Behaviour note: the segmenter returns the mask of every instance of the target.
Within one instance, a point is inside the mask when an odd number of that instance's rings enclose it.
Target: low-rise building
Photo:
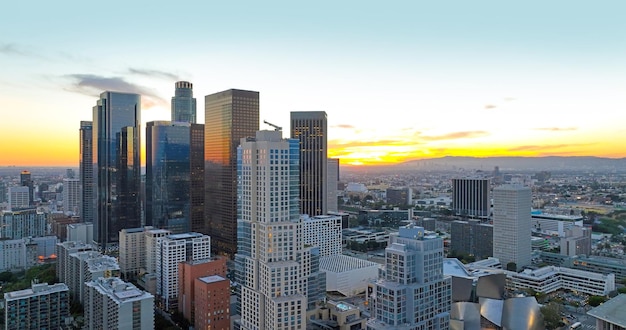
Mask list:
[[[586,313],[596,319],[596,325],[595,329],[600,330],[613,330],[626,329],[626,313],[624,313],[624,307],[626,304],[626,294],[621,294],[590,310],[590,311]]]
[[[344,255],[335,255],[320,258],[320,270],[326,273],[326,291],[333,292],[338,292],[345,296],[350,297],[365,292],[369,282],[378,278],[378,274],[379,264],[369,261]]]

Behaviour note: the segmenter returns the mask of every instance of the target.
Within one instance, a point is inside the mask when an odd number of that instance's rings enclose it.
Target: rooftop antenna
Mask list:
[[[265,120],[263,122],[268,125],[272,126],[273,127],[275,131],[282,131],[282,127],[276,125],[269,122]]]

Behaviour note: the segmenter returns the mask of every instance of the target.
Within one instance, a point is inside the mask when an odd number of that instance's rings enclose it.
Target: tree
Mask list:
[[[506,269],[509,271],[517,271],[517,266],[515,262],[509,262],[508,264],[507,262]]]
[[[542,306],[540,310],[543,316],[546,329],[557,329],[563,325],[562,320],[561,314],[563,308],[561,304],[555,302],[551,302],[546,305]]]
[[[606,302],[607,298],[603,296],[590,296],[588,300],[588,304],[593,307],[596,307],[605,302]]]

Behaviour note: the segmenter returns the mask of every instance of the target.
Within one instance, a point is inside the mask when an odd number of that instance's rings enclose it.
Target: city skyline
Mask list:
[[[203,97],[230,88],[260,91],[260,118],[287,129],[290,111],[325,111],[328,115],[328,158],[342,158],[341,165],[382,164],[445,156],[575,156],[626,157],[626,150],[619,144],[626,137],[623,84],[626,23],[620,18],[626,4],[613,0],[597,4],[559,1],[507,4],[495,2],[420,3],[402,2],[386,5],[360,2],[300,4],[274,2],[259,4],[202,4],[151,6],[149,16],[141,3],[123,3],[124,10],[116,12],[113,19],[133,24],[93,24],[93,15],[100,10],[94,3],[62,7],[57,3],[43,3],[33,8],[25,3],[6,3],[5,9],[13,14],[0,22],[0,29],[10,32],[0,37],[0,108],[3,114],[0,126],[0,166],[79,166],[79,122],[90,120],[93,100],[106,90],[142,94],[141,135],[145,134],[145,122],[169,119],[172,91],[175,81],[190,81],[203,110]],[[120,6],[122,2],[111,1],[110,7]],[[207,20],[206,13],[221,13]],[[200,124],[204,116],[201,109],[197,116]],[[262,123],[259,129],[272,129]]]

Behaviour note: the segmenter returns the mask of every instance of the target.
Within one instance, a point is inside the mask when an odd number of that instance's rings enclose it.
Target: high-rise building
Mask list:
[[[307,111],[305,112],[291,112],[291,138],[299,140],[300,152],[300,198],[301,214],[307,214],[310,216],[323,215],[327,214],[328,185],[327,169],[328,165],[327,160],[327,116],[325,111]]]
[[[157,279],[157,295],[164,310],[176,310],[178,306],[179,282],[179,268],[178,263],[186,261],[194,261],[210,259],[211,239],[209,236],[198,233],[192,233],[174,234],[163,237],[157,239],[156,271]]]
[[[211,236],[213,243],[213,249],[216,253],[228,255],[232,257],[237,251],[237,148],[242,138],[254,136],[259,127],[259,92],[232,89],[218,93],[205,96],[205,147],[204,151],[205,163],[205,214],[207,227],[203,232]]]
[[[32,180],[31,176],[31,172],[27,170],[23,170],[20,174],[20,180],[21,186],[28,187],[29,189],[29,203],[28,205],[30,206],[34,204],[34,183]]]
[[[67,241],[93,242],[93,223],[85,222],[79,223],[70,223],[66,225]]]
[[[8,189],[6,184],[0,177],[0,203],[3,203],[8,202]]]
[[[226,257],[216,257],[214,258],[201,260],[180,262],[178,265],[179,269],[179,280],[178,311],[182,313],[185,318],[193,323],[197,317],[196,310],[201,307],[211,309],[206,311],[211,319],[220,317],[219,309],[213,308],[219,306],[224,306],[228,307],[230,303],[230,293],[224,297],[220,297],[212,294],[209,306],[198,306],[195,286],[198,282],[195,280],[201,277],[218,275],[225,279],[227,274]],[[225,308],[221,314],[229,319],[229,308]],[[195,328],[205,328],[207,324],[203,327],[198,324]],[[220,329],[213,324],[213,328]],[[218,301],[223,298],[225,301]]]
[[[340,160],[336,158],[328,158],[327,175],[327,197],[328,195],[327,204],[327,212],[338,212],[338,186],[340,171]]]
[[[121,276],[126,279],[135,279],[140,273],[144,272],[154,274],[156,270],[156,255],[157,239],[171,234],[171,231],[163,229],[155,229],[151,226],[144,226],[146,227],[124,229],[119,232],[119,261]]]
[[[194,311],[194,326],[198,329],[222,329],[226,330],[230,329],[230,282],[225,276],[217,275],[199,277],[195,279],[194,295],[196,300]]]
[[[9,203],[9,210],[15,210],[15,211],[24,209],[28,209],[30,206],[30,201],[29,196],[30,192],[30,188],[26,186],[15,186],[13,187],[9,187],[8,199]]]
[[[107,278],[113,276],[118,277],[120,268],[115,257],[103,255],[99,252],[95,251],[86,251],[82,252],[73,253],[69,255],[68,265],[69,273],[67,274],[65,283],[67,284],[73,300],[83,304],[85,297],[85,283],[98,278],[103,277]]]
[[[192,123],[196,123],[196,100],[193,96],[193,84],[186,81],[179,81],[175,83],[175,96],[171,100],[171,121]]]
[[[38,253],[37,252],[37,245],[28,238],[22,238],[20,239],[1,239],[0,242],[0,267],[0,272],[11,271],[20,271],[28,269],[36,265]]]
[[[238,196],[237,209],[239,245],[235,259],[237,270],[237,278],[240,285],[239,299],[241,316],[240,323],[242,329],[306,329],[307,290],[306,281],[310,274],[310,267],[304,264],[306,259],[311,260],[305,254],[298,200],[299,190],[299,141],[295,139],[283,139],[281,131],[258,131],[255,138],[241,139],[241,144],[237,151]]]
[[[531,213],[532,197],[530,188],[518,185],[503,185],[493,189],[493,257],[498,258],[503,266],[508,268],[509,263],[514,263],[517,271],[523,267],[531,264]]]
[[[47,235],[47,215],[34,209],[25,209],[27,210],[15,211],[0,211],[0,237],[2,238],[17,239],[29,237],[41,237]]]
[[[378,281],[374,283],[373,293],[370,298],[372,303],[372,317],[367,324],[367,330],[384,329],[448,329],[450,317],[451,297],[451,278],[443,275],[443,262],[444,254],[443,240],[435,235],[427,235],[422,227],[400,227],[399,232],[390,234],[389,243],[385,251],[386,259],[384,268]]]
[[[67,179],[63,179],[63,210],[66,215],[79,215],[79,207],[81,198],[80,185],[80,179]]]
[[[205,176],[204,153],[204,124],[198,124],[192,123],[190,129],[190,189],[189,193],[190,205],[190,219],[191,231],[196,232],[205,232],[205,221],[204,217],[205,207],[205,188],[204,184]]]
[[[95,206],[94,199],[94,183],[93,150],[93,138],[92,121],[80,121],[79,138],[80,149],[79,158],[79,176],[81,193],[80,206],[80,215],[83,222],[89,222],[93,223],[94,219]]]
[[[342,253],[342,218],[338,215],[322,215],[311,217],[302,214],[303,221],[302,226],[302,234],[304,242],[307,245],[319,247],[319,251],[320,257],[323,257],[340,254]]]
[[[489,216],[491,202],[490,195],[490,179],[486,178],[456,178],[452,180],[453,188],[452,207],[455,213],[459,215],[471,217],[485,217]]]
[[[71,265],[70,261],[70,255],[80,252],[93,251],[93,246],[84,242],[66,241],[67,242],[57,243],[56,248],[57,261],[56,270],[56,276],[60,282],[67,283]]]
[[[592,229],[589,227],[572,226],[565,230],[565,237],[560,238],[560,254],[569,256],[586,255],[591,255],[592,238],[591,240]]]
[[[5,306],[4,329],[9,330],[34,329],[61,329],[65,327],[66,318],[70,316],[70,308],[68,288],[64,283],[59,283],[51,285],[47,283],[32,283],[31,288],[23,290],[4,293]]]
[[[451,251],[458,253],[464,253],[475,256],[478,259],[483,259],[492,256],[493,250],[493,225],[485,223],[482,223],[478,220],[469,219],[468,221],[453,221],[450,223],[451,245]]]
[[[119,231],[124,228],[135,228],[141,226],[140,183],[140,120],[141,104],[140,95],[107,91],[101,94],[96,106],[93,107],[93,155],[95,199],[96,211],[94,215],[94,240],[103,251],[109,243],[117,243],[119,236]]]
[[[191,223],[191,203],[190,194],[191,184],[190,141],[191,137],[190,124],[185,122],[153,121],[147,123],[146,132],[146,181],[145,185],[146,215],[146,224],[159,228],[170,230],[174,233],[184,233],[190,231]]]
[[[154,329],[154,298],[150,293],[140,290],[132,284],[123,281],[116,277],[104,278],[100,277],[85,283],[85,327],[89,329],[117,329],[121,330],[132,329],[139,329],[144,330]]]

